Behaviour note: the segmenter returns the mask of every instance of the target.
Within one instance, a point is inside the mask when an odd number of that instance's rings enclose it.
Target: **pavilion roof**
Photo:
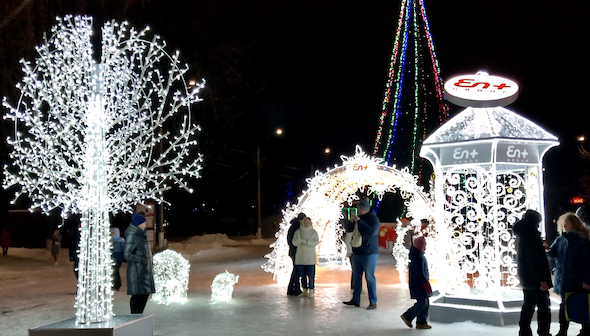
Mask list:
[[[481,108],[468,107],[440,127],[424,141],[424,145],[438,144],[462,141],[502,138],[537,140],[550,140],[555,141],[559,139],[529,120],[503,107]]]

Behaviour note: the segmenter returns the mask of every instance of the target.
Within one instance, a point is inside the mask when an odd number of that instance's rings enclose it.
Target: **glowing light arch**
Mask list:
[[[418,177],[411,174],[407,168],[401,170],[380,163],[382,159],[369,156],[362,151],[361,147],[357,145],[353,157],[341,156],[343,164],[327,170],[323,173],[316,171],[314,177],[307,179],[308,188],[302,192],[297,204],[288,204],[283,213],[283,219],[276,234],[277,240],[270,246],[274,249],[266,256],[269,260],[261,267],[266,271],[274,274],[273,279],[281,284],[287,282],[292,268],[292,262],[288,255],[288,246],[286,238],[290,223],[299,213],[303,212],[313,220],[314,226],[320,237],[320,243],[317,248],[318,259],[326,261],[341,261],[345,265],[349,263],[346,257],[346,246],[342,239],[343,230],[339,224],[342,214],[342,209],[344,202],[350,204],[357,199],[356,191],[368,187],[370,192],[375,192],[381,200],[385,192],[394,192],[399,191],[405,200],[409,215],[418,220],[425,218],[433,221],[435,217],[433,202],[430,198],[417,183]],[[407,260],[399,260],[407,257],[407,251],[398,240],[393,248],[398,264],[398,270],[403,280]],[[431,252],[436,250],[435,234],[428,237]]]

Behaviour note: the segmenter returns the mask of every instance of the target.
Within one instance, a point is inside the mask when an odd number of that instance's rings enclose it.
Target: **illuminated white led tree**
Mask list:
[[[419,219],[425,218],[433,221],[434,210],[430,199],[416,183],[417,177],[409,173],[408,169],[398,170],[393,167],[381,164],[381,159],[369,156],[362,151],[357,145],[354,157],[341,156],[343,166],[336,166],[325,173],[316,172],[314,177],[307,180],[308,188],[300,195],[297,205],[288,205],[283,212],[283,220],[276,235],[277,239],[271,246],[274,250],[266,256],[269,260],[262,266],[264,270],[274,274],[274,280],[280,283],[287,282],[292,269],[292,262],[288,255],[287,233],[290,226],[290,221],[302,212],[312,219],[314,227],[320,236],[320,242],[317,248],[318,258],[328,261],[342,261],[346,263],[346,247],[342,238],[343,230],[339,224],[342,214],[342,208],[345,203],[350,204],[357,199],[356,192],[369,187],[369,192],[376,192],[380,198],[387,192],[394,192],[399,191],[405,200],[409,215]],[[408,251],[405,247],[396,246],[395,251],[399,254],[399,258],[403,260],[404,250],[406,259]],[[429,243],[433,252],[437,250],[436,243],[433,241]],[[437,262],[433,260],[432,265],[443,265],[445,261]]]
[[[546,151],[558,144],[557,138],[530,121],[501,106],[515,102],[518,91],[518,85],[510,80],[481,72],[475,75],[467,75],[451,78],[445,85],[448,100],[456,104],[467,107],[426,139],[420,154],[432,162],[436,176],[435,193],[437,217],[445,221],[436,227],[439,237],[450,237],[445,245],[451,264],[456,266],[449,289],[450,293],[460,293],[469,289],[468,280],[472,280],[472,284],[480,293],[485,292],[496,297],[502,287],[514,287],[519,284],[515,257],[515,238],[512,231],[513,224],[520,219],[527,209],[533,209],[543,213],[544,205],[543,199],[542,158]]]
[[[171,250],[166,250],[155,255],[153,259],[153,271],[156,290],[152,298],[159,303],[167,304],[176,302],[184,304],[187,300],[187,293],[189,280],[190,264],[181,254]]]
[[[10,110],[5,117],[14,121],[15,135],[7,140],[13,148],[11,155],[14,166],[6,167],[4,187],[21,186],[15,197],[26,193],[33,202],[32,208],[40,208],[46,212],[59,207],[63,216],[73,213],[81,213],[78,291],[76,301],[76,323],[104,322],[112,317],[112,302],[111,277],[112,267],[108,212],[133,211],[134,204],[149,199],[163,202],[162,195],[173,183],[187,189],[184,178],[199,176],[201,156],[190,151],[199,127],[191,122],[190,105],[200,100],[198,93],[204,83],[189,90],[183,76],[189,68],[179,63],[179,54],[169,55],[164,49],[166,45],[157,35],[147,40],[147,28],[139,32],[123,23],[109,22],[102,27],[102,47],[99,63],[93,58],[92,33],[92,18],[83,16],[60,18],[43,45],[36,47],[39,55],[34,65],[23,60],[24,80],[16,86],[22,92],[19,101],[13,106],[4,99],[2,104]]]

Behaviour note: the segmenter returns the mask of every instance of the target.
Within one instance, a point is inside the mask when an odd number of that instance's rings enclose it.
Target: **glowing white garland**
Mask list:
[[[344,165],[329,169],[324,173],[316,172],[314,177],[307,180],[308,187],[299,198],[297,205],[288,205],[283,212],[283,220],[276,235],[277,239],[271,246],[274,250],[265,257],[269,259],[261,268],[273,274],[273,279],[280,283],[287,283],[292,269],[292,262],[288,255],[287,233],[292,219],[296,217],[298,213],[303,212],[314,221],[313,225],[320,237],[320,243],[317,248],[318,258],[330,261],[344,261],[346,257],[346,247],[342,238],[343,230],[339,224],[342,214],[342,203],[350,204],[358,198],[355,193],[359,190],[363,190],[367,186],[381,198],[385,192],[394,192],[398,187],[408,208],[408,215],[418,218],[426,218],[433,221],[434,215],[432,204],[429,198],[416,183],[417,177],[410,174],[407,169],[401,170],[380,164],[381,159],[369,156],[363,152],[360,146],[356,146],[354,157],[341,156]],[[402,245],[393,247],[401,254],[403,248],[407,257],[408,250]],[[442,261],[429,263],[433,265],[439,265],[447,261]],[[432,250],[436,251],[436,244],[432,243]]]
[[[405,245],[405,237],[412,228],[412,225],[403,226],[401,222],[398,221],[396,225],[396,235],[397,233],[396,241],[393,247],[392,254],[395,259],[396,263],[396,268],[399,274],[399,278],[401,283],[406,283],[406,271],[408,267],[410,259],[409,258],[409,251]]]
[[[187,301],[187,293],[189,280],[190,264],[181,254],[171,250],[166,250],[155,255],[153,259],[154,269],[153,271],[156,291],[152,298],[159,303],[168,304],[173,302],[184,303]]]
[[[147,28],[139,32],[123,23],[109,22],[102,27],[102,47],[100,64],[92,58],[92,18],[84,16],[67,16],[57,22],[45,44],[36,48],[39,55],[34,65],[23,60],[24,79],[16,86],[22,93],[14,107],[3,98],[3,106],[9,109],[5,117],[14,121],[14,137],[7,140],[14,149],[10,155],[15,167],[5,167],[4,189],[17,184],[21,189],[16,192],[15,199],[26,193],[33,202],[31,209],[39,207],[46,213],[57,207],[62,208],[62,217],[74,212],[82,214],[79,250],[79,272],[76,323],[107,322],[112,316],[111,272],[112,268],[108,212],[133,211],[134,205],[150,198],[163,203],[162,193],[171,188],[170,181],[188,190],[183,177],[199,177],[201,156],[190,153],[188,146],[195,144],[194,136],[200,127],[191,122],[190,104],[200,101],[198,93],[205,83],[198,84],[189,92],[183,76],[189,67],[181,67],[178,52],[170,56],[164,49],[166,45],[158,36],[146,40]],[[160,152],[154,151],[157,146],[162,148]]]
[[[232,297],[234,286],[238,281],[239,276],[234,274],[230,273],[226,269],[226,271],[215,276],[211,286],[212,292],[211,300],[218,301],[229,301]]]

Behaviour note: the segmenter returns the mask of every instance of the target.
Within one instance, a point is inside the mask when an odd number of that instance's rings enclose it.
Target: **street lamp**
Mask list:
[[[257,222],[258,226],[256,236],[257,240],[258,239],[262,238],[262,231],[261,208],[261,191],[260,168],[260,144],[262,137],[258,140],[257,149],[257,165],[256,163],[257,169]],[[281,136],[283,133],[283,129],[278,127],[275,131],[276,136]]]

